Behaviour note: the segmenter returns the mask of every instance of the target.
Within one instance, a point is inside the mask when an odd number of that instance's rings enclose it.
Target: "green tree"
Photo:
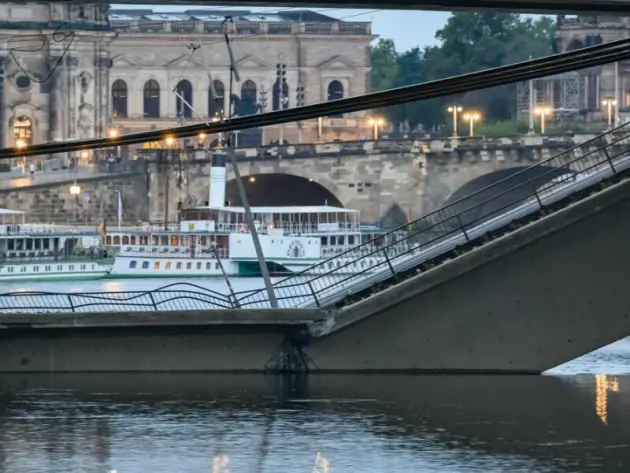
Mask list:
[[[396,53],[393,41],[382,39],[372,48],[372,80],[373,90],[381,90],[435,80],[483,70],[551,54],[555,25],[551,18],[543,17],[539,19],[524,18],[514,14],[490,12],[458,12],[451,16],[444,27],[435,34],[441,44],[423,49],[415,48],[401,54]],[[420,123],[429,129],[445,122],[448,118],[445,110],[448,104],[456,102],[468,108],[475,108],[483,112],[485,123],[509,120],[516,117],[516,85],[512,84],[487,90],[475,91],[459,96],[412,103],[388,108],[385,112],[393,122],[408,122],[412,127]]]
[[[394,87],[398,74],[398,55],[396,51],[394,41],[390,39],[379,39],[376,45],[371,48],[371,64],[372,68],[371,75],[371,88],[375,91],[386,90]]]

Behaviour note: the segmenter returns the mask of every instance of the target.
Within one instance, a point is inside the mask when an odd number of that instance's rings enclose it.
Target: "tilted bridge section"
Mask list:
[[[523,170],[362,245],[319,263],[305,272],[295,274],[273,285],[280,308],[338,308],[379,292],[512,231],[531,221],[563,208],[571,203],[599,190],[597,185],[623,174],[630,168],[630,124],[625,124]],[[38,313],[95,312],[190,311],[216,309],[267,309],[271,307],[266,290],[243,291],[231,296],[183,282],[150,291],[66,294],[42,292],[0,294],[0,312],[19,314]],[[547,169],[538,173],[530,173],[533,168]],[[524,179],[524,174],[537,177]]]

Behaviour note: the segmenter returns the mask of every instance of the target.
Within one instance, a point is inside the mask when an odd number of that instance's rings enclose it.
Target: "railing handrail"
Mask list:
[[[558,154],[545,159],[533,165],[527,167],[461,198],[412,221],[402,225],[379,236],[344,252],[314,265],[310,268],[304,270],[298,273],[294,273],[287,277],[273,284],[273,286],[279,286],[291,279],[304,277],[309,273],[313,272],[313,269],[324,266],[330,262],[337,259],[344,258],[363,247],[387,236],[405,229],[417,224],[443,212],[448,209],[453,208],[464,202],[468,201],[481,194],[499,186],[504,183],[516,179],[525,173],[529,172],[533,169],[543,167],[553,160],[561,159],[562,156],[569,154],[580,148],[601,140],[621,130],[621,129],[630,127],[630,123],[625,123],[591,139],[574,146]],[[469,212],[471,208],[453,215],[453,217]],[[605,147],[614,144],[621,140],[619,140],[608,143]],[[259,289],[258,293],[266,292],[266,289]],[[252,296],[256,293],[247,295],[246,297]],[[494,200],[494,196],[487,201]],[[334,273],[334,270],[329,273],[328,274]]]

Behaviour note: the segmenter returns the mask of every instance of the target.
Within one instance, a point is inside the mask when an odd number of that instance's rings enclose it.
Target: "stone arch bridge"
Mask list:
[[[282,148],[241,149],[236,150],[240,173],[244,179],[251,205],[339,205],[360,210],[364,221],[379,221],[394,209],[415,218],[439,207],[451,199],[462,197],[506,177],[513,172],[559,153],[593,137],[581,135],[570,137],[552,137],[531,136],[515,138],[407,141],[353,142],[289,146]],[[208,199],[210,161],[206,151],[198,150],[180,159],[187,162],[170,166],[168,199],[166,199],[166,174],[163,167],[159,173],[153,163],[149,166],[150,182],[150,208],[152,213],[162,213],[168,200],[169,214],[174,216],[178,205],[205,205]],[[239,204],[231,168],[228,164],[227,198],[234,206]]]

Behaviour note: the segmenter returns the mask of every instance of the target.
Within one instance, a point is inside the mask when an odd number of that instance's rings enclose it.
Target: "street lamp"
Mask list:
[[[452,135],[454,138],[458,136],[457,130],[458,128],[458,113],[460,113],[463,111],[463,107],[462,107],[458,105],[454,105],[448,107],[447,111],[453,115],[453,135]]]
[[[78,197],[81,191],[81,188],[75,181],[73,185],[70,186],[69,190],[70,194],[74,196],[75,197],[74,210],[74,219],[76,223],[77,217]]]
[[[175,138],[173,136],[169,135],[165,137],[165,144],[169,147],[173,146],[175,142]]]
[[[607,107],[607,113],[608,127],[612,129],[613,117],[613,107],[617,106],[617,101],[611,98],[606,98],[603,102],[602,100],[602,105]]]
[[[539,116],[540,116],[541,126],[541,135],[545,133],[545,118],[546,116],[551,114],[552,113],[552,109],[550,107],[546,106],[540,106],[542,107],[537,107],[534,109],[534,113]]]
[[[372,117],[374,118],[370,118],[369,123],[373,128],[373,140],[378,140],[379,128],[383,126],[385,124],[385,120],[383,118],[377,117]]]
[[[27,147],[27,145],[26,141],[22,139],[18,139],[15,144],[17,149],[23,149]]]
[[[469,123],[469,136],[472,137],[474,136],[474,123],[475,121],[479,121],[481,119],[481,115],[477,112],[468,112],[463,115],[464,120],[468,121]]]
[[[118,130],[114,128],[110,128],[108,131],[108,135],[110,138],[114,138],[118,136]]]

